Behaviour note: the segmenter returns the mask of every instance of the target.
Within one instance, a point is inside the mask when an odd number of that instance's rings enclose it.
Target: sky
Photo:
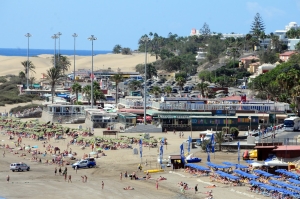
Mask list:
[[[74,49],[74,42],[73,33],[77,33],[76,44],[76,49],[83,50],[90,50],[92,45],[87,38],[92,35],[98,38],[94,43],[94,50],[112,50],[115,45],[119,44],[123,47],[128,47],[133,50],[137,49],[138,41],[142,35],[152,32],[165,37],[171,32],[180,36],[188,36],[193,28],[200,29],[205,22],[209,25],[211,32],[224,33],[249,33],[250,27],[256,13],[260,13],[266,27],[265,33],[269,33],[283,29],[290,22],[296,22],[300,25],[300,0],[288,0],[284,1],[264,0],[249,1],[245,0],[172,0],[153,0],[149,1],[143,0],[0,0],[0,48],[20,48],[27,49],[27,42],[26,33],[30,33],[30,48],[35,49],[54,49],[54,40],[50,37],[56,33],[61,32],[60,43],[60,49]]]

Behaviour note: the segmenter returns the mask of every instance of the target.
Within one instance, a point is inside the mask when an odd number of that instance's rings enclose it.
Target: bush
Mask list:
[[[18,106],[11,109],[10,112],[14,114],[15,113],[22,112],[27,109],[36,108],[41,105],[37,104],[30,104],[28,105],[22,106]]]
[[[230,132],[235,138],[238,137],[239,132],[238,128],[234,127],[231,127],[230,130]]]
[[[0,83],[6,83],[7,81],[8,80],[4,77],[0,77]]]

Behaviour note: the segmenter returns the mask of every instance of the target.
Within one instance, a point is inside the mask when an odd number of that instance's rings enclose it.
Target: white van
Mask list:
[[[204,138],[204,140],[211,140],[212,135],[216,133],[207,133]]]

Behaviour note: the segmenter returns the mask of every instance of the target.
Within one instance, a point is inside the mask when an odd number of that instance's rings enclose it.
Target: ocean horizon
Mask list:
[[[3,56],[27,56],[27,49],[13,48],[0,48],[0,55]],[[29,56],[32,57],[37,56],[43,54],[54,54],[54,49],[29,49]],[[76,52],[75,54],[79,56],[89,56],[92,54],[91,50],[76,50]],[[69,56],[74,55],[74,50],[70,50],[60,49],[60,54]],[[104,50],[94,50],[94,55],[103,54],[107,54],[112,53],[112,51]],[[56,49],[56,53],[58,53],[58,49]]]

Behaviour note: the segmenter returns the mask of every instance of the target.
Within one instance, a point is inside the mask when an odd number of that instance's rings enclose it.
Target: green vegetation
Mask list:
[[[22,112],[27,109],[36,108],[40,106],[39,104],[31,104],[23,106],[18,106],[11,109],[10,112],[14,114],[20,112]]]
[[[294,54],[288,61],[280,64],[275,68],[267,73],[262,74],[257,77],[249,84],[249,88],[250,88],[257,92],[257,97],[264,99],[268,99],[276,101],[285,102],[292,104],[299,105],[298,98],[300,94],[300,66],[299,68],[300,60],[300,54]]]
[[[0,77],[0,78],[3,83],[1,84],[0,85],[0,94],[1,92],[0,99],[0,106],[5,106],[5,104],[12,104],[21,103],[30,102],[33,100],[38,100],[40,99],[39,96],[35,95],[29,95],[25,94],[23,95],[19,95],[19,91],[17,86],[18,84],[22,84],[22,79],[21,79],[17,76],[11,76],[10,78],[2,77]]]
[[[102,91],[100,89],[99,83],[97,81],[93,81],[93,101],[94,105],[96,105],[96,101],[99,100],[105,100],[106,98]],[[82,93],[86,94],[87,99],[89,104],[91,103],[91,85],[86,85],[86,86],[82,88]],[[80,105],[80,102],[79,102],[76,104]]]

